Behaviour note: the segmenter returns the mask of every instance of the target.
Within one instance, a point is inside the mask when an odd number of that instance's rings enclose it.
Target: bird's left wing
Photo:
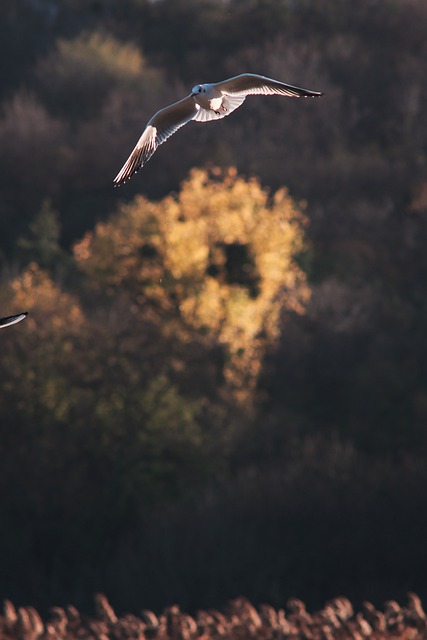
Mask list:
[[[19,322],[25,318],[28,314],[28,312],[24,312],[19,314],[7,317],[1,318],[0,321],[0,328],[3,328],[14,324]]]
[[[247,73],[236,76],[224,81],[215,84],[214,86],[222,92],[226,94],[243,96],[260,94],[258,95],[284,95],[292,97],[317,97],[323,95],[321,92],[301,88],[283,83],[260,75]]]
[[[152,156],[160,144],[164,142],[181,127],[188,122],[192,120],[197,113],[199,107],[195,103],[191,95],[157,112],[150,120],[132,152],[122,168],[114,180],[115,186],[119,186],[127,180],[143,166]]]

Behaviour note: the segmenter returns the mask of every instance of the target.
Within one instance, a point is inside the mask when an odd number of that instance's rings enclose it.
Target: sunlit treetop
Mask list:
[[[271,195],[256,179],[243,179],[233,168],[226,171],[193,169],[178,194],[168,196],[159,202],[151,202],[141,196],[124,206],[106,222],[100,223],[75,246],[74,253],[78,265],[88,276],[92,287],[112,297],[126,290],[132,295],[135,303],[146,305],[148,299],[166,310],[175,309],[186,325],[198,330],[212,332],[228,349],[230,356],[228,375],[239,378],[247,387],[248,379],[255,380],[260,364],[260,355],[267,342],[277,336],[279,311],[283,306],[301,313],[308,295],[305,275],[293,259],[303,248],[303,228],[306,218],[284,188]]]

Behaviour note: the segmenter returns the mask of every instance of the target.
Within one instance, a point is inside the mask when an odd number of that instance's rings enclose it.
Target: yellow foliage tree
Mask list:
[[[144,71],[144,61],[138,48],[131,44],[118,42],[113,36],[106,33],[94,32],[84,32],[72,40],[59,39],[57,43],[57,61],[67,61],[69,66],[75,69],[84,69],[90,60],[94,70],[108,73],[113,77],[129,77],[133,80]]]
[[[139,196],[132,203],[124,205],[109,221],[100,223],[74,247],[75,260],[90,278],[91,285],[111,295],[117,295],[118,290],[130,292],[136,305],[150,303],[165,311],[177,314],[183,326],[213,335],[226,349],[225,378],[242,400],[246,400],[256,381],[265,347],[277,336],[279,313],[283,307],[301,312],[308,294],[305,276],[294,260],[295,254],[302,250],[304,215],[284,188],[271,195],[255,179],[245,180],[232,169],[226,171],[194,169],[183,183],[179,194],[166,197],[158,203]]]

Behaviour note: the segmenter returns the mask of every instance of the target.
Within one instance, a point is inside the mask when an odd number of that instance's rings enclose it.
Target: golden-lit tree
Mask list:
[[[182,327],[213,336],[226,349],[225,379],[242,399],[247,399],[257,378],[264,348],[277,336],[279,311],[283,306],[300,312],[309,293],[304,274],[294,260],[296,254],[302,250],[304,215],[284,188],[271,195],[255,179],[245,180],[232,169],[223,172],[194,169],[178,194],[155,203],[139,196],[130,204],[125,205],[107,222],[101,222],[74,247],[75,260],[89,277],[92,288],[104,291],[109,296],[116,296],[119,291],[129,293],[137,306],[151,304],[162,313],[177,316]]]
[[[121,495],[117,509],[135,509],[139,502],[146,504],[178,492],[192,482],[192,476],[203,474],[205,441],[199,416],[202,404],[196,399],[187,399],[162,371],[162,357],[157,367],[152,354],[146,346],[147,341],[154,342],[148,322],[111,321],[105,313],[85,315],[78,298],[66,292],[35,264],[31,263],[23,273],[0,288],[0,306],[5,314],[17,309],[29,309],[29,315],[17,331],[12,328],[2,333],[2,357],[0,363],[0,400],[1,408],[0,430],[3,440],[0,454],[7,458],[9,449],[21,442],[15,457],[24,465],[36,464],[36,473],[48,478],[63,469],[74,467],[74,478],[63,491],[76,490],[84,494],[84,480],[94,459],[100,466],[100,483],[103,472],[110,478],[103,478]],[[167,342],[156,348],[168,350]],[[117,464],[115,475],[110,471]]]

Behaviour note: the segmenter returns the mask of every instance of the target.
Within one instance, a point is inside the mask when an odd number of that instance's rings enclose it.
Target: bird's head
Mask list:
[[[191,91],[191,95],[194,96],[196,96],[202,94],[206,92],[206,89],[204,85],[199,85],[201,84],[194,86]]]

